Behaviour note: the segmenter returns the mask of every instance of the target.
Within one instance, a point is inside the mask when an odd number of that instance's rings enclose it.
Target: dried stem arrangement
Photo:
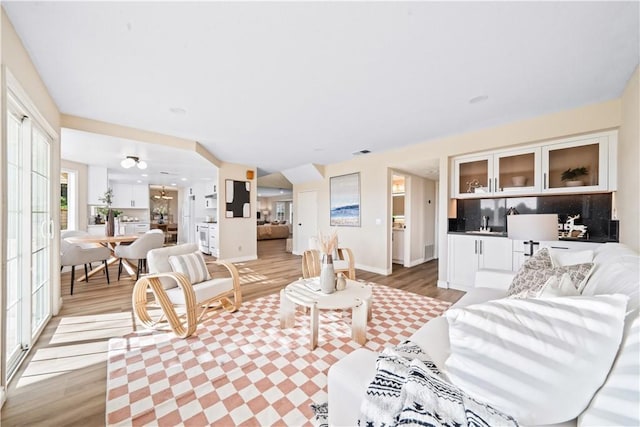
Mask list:
[[[338,241],[337,233],[334,229],[334,231],[326,235],[319,231],[318,238],[318,246],[321,253],[326,254],[333,254],[337,247]]]

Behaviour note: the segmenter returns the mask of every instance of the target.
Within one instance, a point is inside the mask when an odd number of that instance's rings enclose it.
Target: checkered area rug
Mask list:
[[[171,426],[179,424],[198,426],[207,425],[311,425],[314,414],[310,404],[327,400],[327,371],[332,364],[360,346],[351,339],[351,311],[321,311],[317,348],[311,351],[309,347],[309,316],[301,311],[297,312],[295,328],[281,330],[279,320],[279,294],[272,295],[247,302],[235,313],[217,313],[199,326],[195,335],[185,339],[176,338],[172,333],[144,331],[109,340],[106,410],[107,425],[148,425]],[[377,351],[405,340],[429,319],[439,315],[449,307],[450,303],[372,283],[374,300],[373,319],[368,323],[366,348]]]

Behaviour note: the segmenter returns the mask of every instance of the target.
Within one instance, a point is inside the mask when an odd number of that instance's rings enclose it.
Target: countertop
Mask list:
[[[487,237],[499,237],[506,238],[508,233],[504,232],[492,232],[470,231],[449,231],[448,234],[469,235],[473,235]],[[564,237],[559,239],[559,241],[565,241],[586,242],[595,243],[618,242],[607,237],[597,237],[585,239],[586,238],[574,238]]]

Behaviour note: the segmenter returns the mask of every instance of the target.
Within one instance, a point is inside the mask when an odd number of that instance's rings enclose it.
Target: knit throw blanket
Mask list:
[[[377,373],[367,389],[366,396],[362,404],[360,418],[358,424],[363,427],[385,427],[401,425],[459,427],[464,426],[518,426],[516,420],[494,408],[467,395],[461,390],[445,380],[444,376],[421,348],[409,340],[397,346],[385,349],[377,358]]]

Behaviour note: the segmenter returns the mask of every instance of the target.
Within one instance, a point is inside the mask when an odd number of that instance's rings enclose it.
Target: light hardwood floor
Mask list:
[[[74,288],[74,296],[69,295],[70,272],[61,275],[64,304],[60,314],[53,318],[10,385],[8,393],[9,398],[3,407],[0,420],[4,426],[102,426],[105,420],[105,409],[107,345],[109,338],[129,333],[137,327],[131,311],[131,295],[134,281],[127,279],[116,281],[118,267],[110,268],[111,283],[108,287],[103,275],[93,276],[88,283],[77,283]],[[240,272],[244,300],[250,300],[274,293],[301,276],[301,257],[285,252],[285,239],[258,241],[258,260],[236,264]],[[392,276],[382,276],[357,269],[357,278],[391,286],[434,298],[455,302],[462,296],[462,292],[437,288],[437,260],[411,268],[394,265]]]

